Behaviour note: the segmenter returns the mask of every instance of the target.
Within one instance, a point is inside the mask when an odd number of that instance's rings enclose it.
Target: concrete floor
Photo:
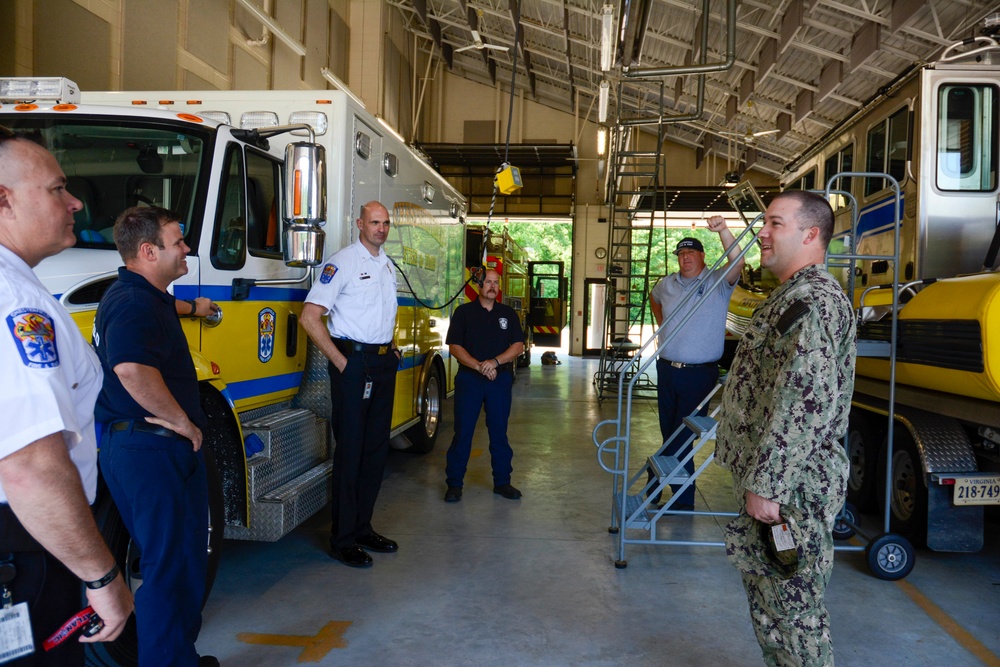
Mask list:
[[[325,665],[605,665],[734,666],[762,664],[739,578],[719,547],[628,546],[626,570],[614,568],[615,540],[609,533],[611,477],[597,466],[591,432],[597,421],[614,416],[614,401],[598,406],[590,381],[598,362],[560,355],[562,366],[533,366],[519,374],[509,435],[515,450],[513,483],[525,493],[520,502],[493,495],[484,423],[480,422],[462,502],[444,504],[444,455],[452,435],[451,400],[447,402],[443,431],[434,452],[424,457],[392,453],[373,523],[377,531],[400,542],[398,554],[374,554],[374,568],[356,571],[332,560],[327,555],[329,519],[324,511],[275,544],[226,541],[218,577],[206,610],[198,649],[231,667],[276,666],[309,663]],[[903,582],[883,582],[870,575],[862,553],[839,552],[828,598],[838,665],[1000,665],[1000,525],[989,524],[986,549],[977,554],[941,554],[918,549],[915,570]],[[720,541],[720,518],[686,516],[661,519],[658,535]],[[734,507],[727,474],[713,464],[699,480],[698,507],[727,511]],[[633,428],[644,454],[657,448],[655,405],[638,403]]]

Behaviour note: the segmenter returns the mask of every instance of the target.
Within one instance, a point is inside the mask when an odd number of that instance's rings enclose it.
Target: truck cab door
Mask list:
[[[201,352],[219,371],[227,386],[228,396],[240,410],[295,394],[300,384],[305,361],[306,337],[298,322],[307,288],[308,269],[287,267],[283,261],[281,225],[282,160],[262,150],[234,140],[218,143],[216,163],[221,167],[213,177],[209,206],[214,195],[214,218],[207,221],[200,248],[201,264],[201,295],[210,297],[222,308],[222,317],[217,327],[201,322]],[[272,286],[255,285],[250,282],[272,279],[292,281],[302,277],[302,283]]]

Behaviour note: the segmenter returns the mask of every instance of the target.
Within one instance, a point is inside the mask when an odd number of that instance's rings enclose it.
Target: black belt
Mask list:
[[[129,430],[146,433],[172,439],[187,439],[181,435],[174,431],[161,426],[140,420],[124,420],[111,423],[109,431],[125,431]]]
[[[362,343],[348,339],[336,338],[331,337],[331,339],[342,354],[349,354],[355,352],[361,352],[381,355],[385,355],[392,351],[392,347],[389,343],[380,345],[374,344]]]
[[[718,361],[699,363],[692,364],[673,361],[663,359],[664,362],[674,368],[692,368],[714,366],[718,366]]]

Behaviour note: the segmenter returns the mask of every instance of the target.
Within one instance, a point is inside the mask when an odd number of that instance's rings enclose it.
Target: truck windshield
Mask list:
[[[198,175],[209,172],[205,164],[212,152],[212,134],[210,130],[179,123],[140,122],[133,118],[94,116],[79,119],[65,115],[18,114],[1,118],[1,123],[18,132],[39,131],[49,151],[55,155],[67,177],[67,190],[82,202],[83,208],[75,214],[76,247],[115,249],[112,232],[115,219],[124,209],[134,206],[159,206],[172,210],[181,217],[188,246],[196,247],[201,218],[197,213],[204,210],[205,185]]]

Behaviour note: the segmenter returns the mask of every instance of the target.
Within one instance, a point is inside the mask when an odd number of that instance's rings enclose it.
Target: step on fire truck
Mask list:
[[[110,236],[116,215],[129,206],[158,205],[180,213],[190,251],[189,272],[170,287],[177,298],[211,297],[222,309],[216,318],[182,320],[200,381],[203,406],[209,418],[204,444],[211,456],[210,576],[214,576],[222,538],[276,540],[329,503],[332,442],[326,418],[330,408],[326,363],[298,324],[304,298],[314,278],[314,265],[355,238],[360,205],[378,199],[390,210],[393,225],[385,249],[397,266],[399,308],[395,341],[403,353],[392,418],[393,446],[429,451],[438,435],[443,400],[450,391],[457,366],[444,349],[444,335],[464,282],[464,198],[348,94],[340,91],[163,92],[80,94],[74,82],[57,78],[0,78],[0,123],[17,131],[38,131],[67,174],[67,189],[84,204],[75,218],[76,246],[40,263],[35,273],[70,312],[89,341],[96,306],[122,263]],[[107,498],[98,511],[103,532],[133,585],[141,582],[137,551]],[[90,645],[94,664],[126,664],[135,659],[134,626],[115,643]]]

